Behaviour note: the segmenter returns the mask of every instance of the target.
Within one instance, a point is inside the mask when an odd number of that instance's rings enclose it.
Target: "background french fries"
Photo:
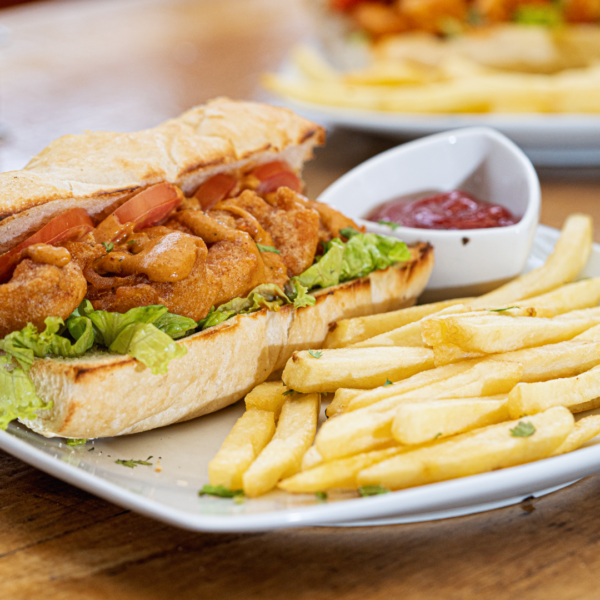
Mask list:
[[[433,350],[424,348],[390,348],[385,353],[376,348],[353,349],[343,348],[315,352],[307,351],[295,352],[283,371],[282,378],[288,388],[304,393],[319,392],[334,392],[339,388],[354,388],[369,389],[383,384],[387,381],[398,381],[434,367]]]
[[[232,490],[241,490],[243,485],[242,477],[255,459],[272,438],[275,432],[275,417],[273,412],[252,408],[244,413],[234,426],[216,455],[209,464],[209,482],[215,486],[223,486]]]
[[[330,404],[326,407],[326,416],[329,418],[346,411],[351,401],[363,392],[363,390],[347,388],[339,388],[335,393],[334,398]]]
[[[301,463],[303,456],[314,440],[320,407],[320,398],[318,394],[311,394],[304,396],[298,396],[285,402],[282,409],[274,436],[243,475],[243,489],[247,496],[255,497],[265,493],[274,488],[280,479],[291,476],[300,470]]]
[[[457,434],[508,420],[508,396],[493,397],[427,401],[416,403],[409,402],[398,407],[392,425],[392,435],[401,445],[415,445]]]
[[[380,485],[393,489],[399,489],[487,472],[495,469],[518,465],[547,457],[565,440],[574,427],[573,415],[565,408],[557,407],[526,419],[526,424],[533,427],[533,432],[526,436],[515,436],[515,431],[519,427],[520,421],[511,421],[466,433],[428,448],[423,448],[398,455],[359,472],[357,479],[358,485]]]

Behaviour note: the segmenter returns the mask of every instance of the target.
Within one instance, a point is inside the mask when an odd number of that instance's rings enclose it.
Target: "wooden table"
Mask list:
[[[590,477],[565,490],[537,500],[488,513],[432,523],[356,529],[318,528],[249,535],[199,534],[178,530],[114,506],[69,486],[0,452],[0,599],[103,598],[301,599],[366,598],[591,599],[600,597],[600,476]],[[56,136],[88,129],[131,130],[151,126],[211,97],[267,98],[259,84],[259,73],[276,68],[288,48],[310,30],[297,2],[270,0],[220,0],[190,1],[90,0],[86,2],[47,2],[0,11],[0,22],[12,30],[12,41],[0,51],[0,114],[7,136],[0,149],[1,168],[19,168]],[[596,216],[596,239],[600,241],[600,180],[597,173],[543,173],[543,222],[558,227],[569,212],[581,210]],[[388,140],[337,130],[304,173],[313,196],[354,165],[394,144]]]

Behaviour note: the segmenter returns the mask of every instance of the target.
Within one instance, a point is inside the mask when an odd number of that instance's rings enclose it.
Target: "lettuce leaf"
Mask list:
[[[327,244],[325,253],[314,264],[301,274],[293,278],[294,284],[297,282],[306,289],[311,289],[317,287],[324,288],[339,284],[345,246],[340,239],[334,238]]]
[[[45,403],[38,397],[33,383],[23,368],[15,365],[10,356],[0,356],[0,429],[5,430],[10,421],[19,418],[27,420],[36,419],[36,410],[50,408],[51,403]]]
[[[303,307],[315,305],[316,301],[315,297],[309,294],[308,293],[308,289],[297,281],[298,280],[293,280],[293,292],[289,294],[290,297],[293,301],[294,308],[298,309]]]
[[[67,327],[74,337],[79,333],[83,320],[87,320],[93,328],[96,343],[107,347],[110,352],[129,355],[135,358],[151,369],[153,374],[165,374],[170,361],[186,354],[187,349],[174,341],[174,337],[181,337],[191,329],[196,329],[196,324],[194,320],[169,313],[165,306],[157,305],[134,308],[123,314],[105,311],[96,311],[88,300],[84,300],[75,312],[68,318]]]
[[[221,323],[238,314],[247,314],[258,311],[263,308],[273,311],[278,311],[282,305],[291,303],[290,298],[275,284],[261,284],[252,290],[246,298],[235,298],[227,303],[222,305],[217,308],[212,307],[207,316],[198,322],[198,326],[203,330]]]

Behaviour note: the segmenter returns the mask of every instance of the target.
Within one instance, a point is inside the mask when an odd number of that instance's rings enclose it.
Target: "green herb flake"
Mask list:
[[[322,357],[322,351],[318,351],[308,350],[309,355],[316,359],[318,359]]]
[[[376,495],[385,494],[390,492],[390,490],[382,486],[378,485],[369,485],[365,486],[361,486],[357,489],[361,497],[366,497]]]
[[[127,245],[137,244],[137,240],[129,240],[128,242],[127,240]]]
[[[385,225],[389,227],[394,231],[402,226],[401,223],[394,222],[385,220],[379,220],[378,223],[382,225]]]
[[[233,497],[233,503],[237,505],[239,505],[244,504],[245,500],[245,496],[243,495],[237,495]]]
[[[511,437],[529,437],[533,435],[536,431],[535,426],[531,422],[519,421],[518,425],[514,428],[510,429]]]
[[[442,434],[443,433],[439,432],[434,436],[434,439],[436,439],[442,436]]]
[[[288,389],[287,391],[283,392],[283,396],[293,395],[297,393],[296,391],[292,389]]]
[[[88,449],[88,452],[91,452],[95,450],[95,447],[92,446],[92,447]]]
[[[198,493],[199,496],[209,495],[223,498],[227,498],[244,497],[244,493],[243,490],[232,490],[221,485],[217,486],[206,484]]]
[[[106,251],[106,253],[110,253],[114,248],[114,243],[110,242],[109,243],[103,242],[102,243]]]
[[[78,439],[72,438],[70,438],[66,440],[66,445],[71,446],[82,446],[86,444],[88,440],[88,439],[84,438]]]
[[[495,309],[488,309],[489,312],[502,312],[514,309],[518,309],[521,307],[517,306],[512,306],[508,307]]]
[[[384,382],[383,387],[386,387],[393,384],[393,382],[388,379],[386,379],[385,384]]]
[[[279,250],[272,246],[264,245],[257,243],[256,245],[261,253],[268,252],[279,254],[282,254]]]
[[[319,491],[315,493],[315,496],[318,502],[323,502],[327,500],[327,493],[322,491]]]
[[[135,460],[131,459],[129,460],[117,459],[115,463],[132,469],[139,465],[152,466],[151,462],[140,460]],[[147,458],[152,458],[151,456]]]

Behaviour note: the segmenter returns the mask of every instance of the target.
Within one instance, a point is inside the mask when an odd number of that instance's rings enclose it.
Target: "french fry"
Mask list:
[[[350,346],[352,348],[376,347],[387,346],[410,347],[424,347],[427,345],[424,341],[422,334],[422,324],[438,315],[455,314],[459,314],[472,311],[469,307],[461,304],[448,307],[417,322],[406,325],[402,327]]]
[[[408,379],[389,386],[380,387],[369,391],[365,391],[351,401],[347,408],[348,412],[371,406],[378,405],[385,410],[390,406],[395,406],[394,402],[386,404],[379,403],[393,397],[405,396],[409,393],[413,396],[418,393],[424,399],[432,391],[440,397],[445,394],[450,394],[454,388],[463,386],[478,382],[480,377],[481,367],[472,370],[481,361],[475,360],[468,360],[456,364],[438,368],[415,375]],[[519,374],[523,371],[520,365],[513,374]],[[517,384],[519,380],[517,377],[513,385]],[[486,392],[487,396],[493,393]],[[478,396],[475,392],[472,396]]]
[[[440,439],[467,431],[502,422],[509,419],[508,408],[508,396],[500,396],[446,400],[438,400],[415,403],[408,402],[400,405],[396,412],[392,426],[392,435],[401,445],[413,445],[420,444],[440,438]]]
[[[316,50],[309,46],[305,45],[301,45],[293,49],[292,54],[292,58],[294,63],[307,77],[316,81],[330,81],[340,79],[339,75],[322,57]]]
[[[591,415],[583,418],[576,422],[574,428],[560,446],[553,452],[551,456],[556,456],[576,450],[595,437],[600,433],[600,415]]]
[[[290,397],[289,391],[282,381],[274,381],[272,382],[265,382],[257,386],[246,395],[245,400],[245,405],[248,410],[252,408],[273,412],[277,421],[283,405]]]
[[[564,285],[548,293],[530,298],[519,304],[525,304],[529,306],[544,307],[554,310],[556,314],[560,314],[576,310],[595,307],[600,303],[600,277],[596,277]]]
[[[387,449],[373,451],[361,454],[348,458],[328,462],[311,469],[303,471],[279,483],[278,487],[292,493],[313,493],[335,489],[356,489],[356,474],[364,469],[406,450],[396,445]]]
[[[402,403],[439,398],[452,399],[507,394],[521,378],[522,366],[516,363],[503,363],[483,360],[466,371],[442,381],[382,400],[370,406],[346,413],[324,423],[317,435],[315,443],[320,454],[327,461],[371,450],[377,445],[392,439],[392,424],[398,408]]]
[[[589,402],[600,397],[600,366],[591,369],[574,377],[554,379],[544,382],[518,384],[509,394],[508,408],[511,418],[515,419],[525,415],[535,414],[556,406],[564,406],[574,412],[582,412],[589,409]]]
[[[314,440],[320,408],[320,398],[317,393],[288,399],[283,406],[274,436],[246,471],[243,475],[243,488],[246,496],[255,497],[263,494],[274,488],[279,480],[291,476],[300,470],[302,458]]]
[[[495,290],[482,296],[472,303],[472,307],[484,307],[495,306],[518,301],[545,293],[575,279],[585,265],[591,253],[592,247],[592,220],[588,215],[580,214],[573,214],[566,219],[559,238],[552,253],[543,266],[517,278]]]
[[[518,465],[547,457],[561,445],[574,428],[573,415],[564,407],[556,407],[522,421],[513,421],[490,426],[463,434],[436,445],[407,452],[386,460],[359,472],[356,479],[359,485],[381,485],[391,489],[399,489],[487,472],[497,469]]]
[[[451,344],[467,352],[493,354],[566,341],[600,323],[600,308],[572,312],[552,318],[520,317],[509,318],[488,313],[440,316],[423,320],[421,326],[423,339],[428,345]]]
[[[433,351],[425,348],[390,348],[383,352],[377,348],[352,349],[344,348],[331,350],[295,352],[286,365],[281,378],[289,388],[303,393],[320,392],[334,392],[339,388],[354,388],[369,389],[382,385],[387,381],[397,381],[408,378],[416,373],[434,368]]]
[[[238,420],[228,435],[214,458],[210,461],[208,469],[210,485],[223,486],[232,490],[238,490],[242,488],[242,476],[263,449],[271,440],[275,432],[275,418],[273,412],[251,408],[244,413],[242,417]]]
[[[598,326],[593,327],[573,338],[573,341],[589,341],[600,342],[600,325],[596,325]]]
[[[326,416],[329,418],[333,417],[346,411],[351,401],[356,397],[364,392],[364,390],[348,388],[339,388],[335,393],[334,400],[326,407]]]
[[[433,347],[434,355],[434,360],[436,367],[440,367],[460,362],[468,359],[485,358],[486,354],[479,352],[471,352],[463,350],[462,348],[453,344],[440,344]]]
[[[316,447],[313,445],[308,448],[303,457],[301,463],[301,471],[307,470],[312,468],[322,463],[323,463],[323,459]]]
[[[330,329],[323,346],[325,348],[340,348],[349,346],[391,331],[412,323],[418,322],[423,318],[451,306],[459,304],[470,304],[471,298],[444,301],[411,307],[380,314],[341,320],[331,324]]]
[[[520,382],[529,383],[564,377],[570,377],[586,371],[600,364],[600,342],[576,339],[570,341],[533,348],[524,349],[497,355],[488,356],[485,361],[515,362],[523,366],[523,372]]]

